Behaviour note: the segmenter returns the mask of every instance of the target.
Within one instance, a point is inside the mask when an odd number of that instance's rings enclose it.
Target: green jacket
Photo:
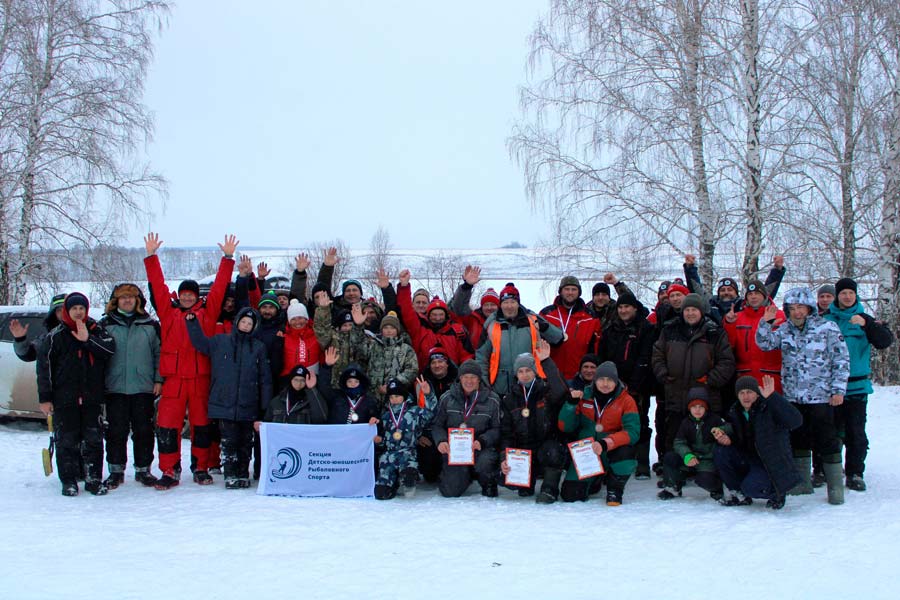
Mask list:
[[[696,468],[701,471],[707,471],[711,472],[716,470],[713,460],[714,449],[717,444],[711,433],[711,428],[724,426],[724,420],[711,412],[707,412],[702,419],[698,420],[689,415],[681,423],[674,441],[673,449],[682,459],[685,466],[691,458],[695,457],[700,461]]]
[[[105,378],[105,390],[107,394],[122,394],[129,395],[143,393],[152,393],[154,383],[162,383],[163,379],[159,373],[160,342],[159,323],[147,315],[136,314],[132,319],[114,310],[102,318],[100,323],[115,340],[116,350],[107,363]]]
[[[384,397],[378,387],[385,385],[389,379],[396,378],[409,386],[414,384],[418,371],[417,356],[412,346],[404,341],[402,337],[390,338],[385,338],[366,333],[364,341],[356,350],[361,363],[367,365],[366,372],[370,380],[372,391],[381,404]]]

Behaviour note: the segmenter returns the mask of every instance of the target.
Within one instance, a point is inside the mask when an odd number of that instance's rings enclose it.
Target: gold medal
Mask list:
[[[602,424],[598,423],[597,423],[595,427],[596,432],[599,433],[603,432],[604,430]]]
[[[522,417],[527,418],[530,416],[530,410],[527,408],[523,408],[521,412]]]
[[[397,441],[400,441],[402,438],[402,433],[399,431],[394,431],[392,435],[393,439]]]
[[[357,422],[359,421],[359,417],[357,413],[353,412],[350,413],[350,418],[352,422]]]

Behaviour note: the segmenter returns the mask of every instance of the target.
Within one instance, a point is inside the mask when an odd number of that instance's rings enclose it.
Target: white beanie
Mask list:
[[[292,318],[300,317],[308,319],[308,312],[306,307],[295,298],[291,300],[287,310],[287,316],[289,322]]]

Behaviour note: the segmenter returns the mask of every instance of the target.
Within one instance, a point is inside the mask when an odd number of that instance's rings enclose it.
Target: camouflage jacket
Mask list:
[[[314,314],[313,328],[317,340],[323,352],[330,347],[335,347],[339,353],[339,357],[332,370],[332,387],[338,387],[340,373],[351,363],[359,364],[365,371],[367,366],[365,362],[359,354],[359,350],[363,344],[365,334],[363,327],[354,324],[350,331],[342,333],[332,326],[332,309],[330,305],[326,307],[317,307]]]
[[[367,365],[366,372],[370,380],[372,391],[380,401],[384,398],[379,388],[387,383],[389,379],[396,378],[407,385],[413,384],[418,372],[418,363],[416,354],[412,346],[399,337],[395,338],[385,338],[367,334],[361,346],[357,347],[357,353],[363,363]]]
[[[802,404],[827,403],[832,395],[845,395],[850,369],[849,353],[844,338],[837,325],[817,315],[810,315],[801,330],[789,320],[774,329],[766,320],[761,320],[756,334],[757,345],[764,351],[780,349],[782,353],[782,384],[785,398],[791,402]]]
[[[437,398],[432,391],[424,396],[425,406],[419,406],[414,396],[410,395],[400,408],[396,407],[386,406],[379,425],[379,434],[383,440],[377,446],[378,450],[390,453],[415,453],[418,439],[425,434],[426,429],[432,421],[437,404]],[[401,433],[401,439],[397,440],[394,436],[395,431]],[[395,425],[395,419],[399,421],[399,425]]]

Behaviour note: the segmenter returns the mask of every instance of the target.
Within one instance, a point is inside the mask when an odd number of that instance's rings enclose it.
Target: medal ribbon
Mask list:
[[[597,424],[601,424],[602,417],[605,411],[609,406],[612,400],[612,397],[607,401],[602,410],[600,408],[595,397],[593,400],[595,411],[595,421]]]
[[[560,323],[562,326],[562,330],[565,334],[567,331],[568,324],[571,318],[572,313],[574,306],[569,309],[567,317],[564,323],[563,320],[561,310],[562,309],[558,308],[558,315]]]
[[[474,395],[474,399],[470,406],[467,401],[464,406],[465,410],[463,420],[464,423],[467,423],[468,420],[477,403],[478,399],[478,391]]]
[[[348,403],[350,406],[350,412],[351,414],[356,412],[356,410],[357,406],[361,403],[364,397],[365,396],[361,396],[355,403],[348,397],[347,398]]]
[[[522,388],[524,399],[524,408],[528,408],[528,401],[534,385],[536,378],[531,382],[526,392],[525,386],[520,384]]]
[[[389,413],[392,421],[394,424],[394,428],[398,430],[400,429],[400,423],[402,419],[407,406],[405,401],[401,408],[399,416],[396,419],[394,415],[393,409],[389,409]]]

